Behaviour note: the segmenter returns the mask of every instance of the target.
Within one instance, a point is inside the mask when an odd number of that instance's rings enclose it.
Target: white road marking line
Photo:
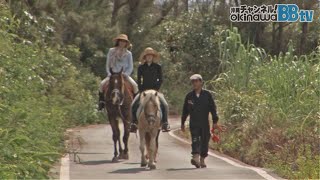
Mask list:
[[[218,155],[214,153],[209,151],[208,154],[209,155],[215,157],[228,163],[236,167],[244,168],[249,169],[254,171],[258,174],[264,178],[268,180],[276,180],[276,178],[275,178],[267,173],[267,172],[260,168],[255,167],[251,166],[244,166],[234,161],[224,157]],[[171,132],[170,130],[169,135],[177,139],[178,140],[188,144],[192,144],[190,142],[186,140],[175,135],[173,132],[177,131],[178,129],[172,131]]]
[[[70,163],[69,154],[66,154],[65,156],[61,158],[60,176],[60,180],[70,180]]]

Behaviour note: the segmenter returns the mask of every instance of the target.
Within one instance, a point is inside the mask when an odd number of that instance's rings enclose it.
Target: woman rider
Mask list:
[[[105,105],[104,99],[103,88],[105,84],[109,82],[111,74],[110,69],[111,68],[113,72],[120,72],[122,68],[124,77],[128,80],[133,87],[134,93],[136,94],[139,92],[137,83],[129,76],[132,74],[133,68],[133,62],[132,53],[127,48],[131,45],[129,40],[128,39],[127,35],[123,34],[121,34],[112,40],[115,42],[115,47],[109,49],[107,56],[106,64],[106,68],[107,76],[100,84],[99,95],[99,110],[103,109]]]
[[[140,93],[146,90],[150,90],[151,89],[159,91],[160,88],[163,81],[162,76],[162,69],[160,64],[158,64],[160,57],[159,53],[151,48],[152,47],[147,47],[140,56],[140,64],[138,68],[138,83],[139,91]],[[158,97],[160,97],[162,116],[162,132],[166,132],[170,131],[170,127],[168,123],[168,105],[163,95],[162,94]],[[137,95],[133,101],[132,106],[132,122],[131,126],[130,131],[135,133],[137,130],[137,124],[138,122],[137,117],[137,113],[139,106],[140,99],[140,95]]]

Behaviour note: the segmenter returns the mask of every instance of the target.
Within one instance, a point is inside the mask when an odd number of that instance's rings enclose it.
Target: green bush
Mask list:
[[[73,55],[70,52],[73,47],[68,47],[64,49],[56,49],[43,42],[37,42],[37,35],[32,36],[33,41],[29,43],[26,37],[19,34],[21,28],[31,33],[31,29],[38,28],[33,26],[28,27],[23,23],[19,24],[22,20],[13,18],[6,6],[0,4],[0,114],[0,179],[41,179],[46,178],[51,165],[59,158],[64,150],[63,136],[66,128],[77,124],[94,123],[99,121],[95,108],[96,97],[94,96],[96,87],[98,83],[96,78],[80,65],[75,66],[76,61],[65,57]],[[73,52],[78,52],[74,48]]]

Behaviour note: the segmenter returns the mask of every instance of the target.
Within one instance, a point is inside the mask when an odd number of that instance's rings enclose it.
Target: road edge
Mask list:
[[[208,155],[219,159],[226,162],[227,163],[236,167],[244,168],[249,169],[256,172],[258,174],[262,177],[268,180],[276,180],[278,179],[274,177],[264,170],[260,168],[248,165],[244,166],[235,161],[225,157],[223,157],[215,153],[210,150],[209,149]],[[176,129],[172,129],[169,133],[169,135],[177,140],[187,144],[191,144],[190,142],[185,139],[178,136],[173,133],[179,130],[177,127]],[[281,179],[280,177],[279,179]]]
[[[60,174],[60,180],[70,180],[70,163],[69,154],[67,154],[61,158]]]

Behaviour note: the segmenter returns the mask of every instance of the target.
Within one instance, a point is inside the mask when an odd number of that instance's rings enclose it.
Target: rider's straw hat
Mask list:
[[[158,62],[160,58],[160,56],[158,52],[152,48],[151,47],[147,47],[141,54],[139,59],[141,63],[142,61],[142,63],[146,60],[144,59],[146,55],[152,55],[154,56],[153,60],[154,62]]]
[[[112,41],[123,40],[124,40],[128,42],[128,46],[130,43],[130,42],[127,35],[125,34],[121,34],[116,37],[112,39],[114,40]]]
[[[121,34],[119,35],[113,39],[114,41],[119,40],[126,40],[124,41],[130,42],[127,35],[125,34]]]

